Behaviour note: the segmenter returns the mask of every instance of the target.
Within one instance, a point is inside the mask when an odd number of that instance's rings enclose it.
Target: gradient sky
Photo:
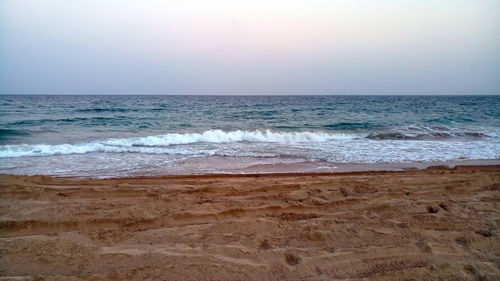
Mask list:
[[[0,93],[57,94],[361,94],[500,94],[500,0],[344,0],[224,1],[220,0],[202,1],[126,1],[93,0],[87,1],[44,1],[0,0]]]

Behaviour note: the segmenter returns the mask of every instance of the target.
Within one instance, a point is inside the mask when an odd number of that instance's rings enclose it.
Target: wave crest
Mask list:
[[[6,145],[0,146],[0,158],[30,156],[45,156],[65,154],[79,154],[96,152],[119,153],[142,153],[165,154],[203,154],[187,148],[171,147],[169,146],[178,145],[200,143],[220,143],[243,142],[292,143],[323,142],[331,140],[346,139],[350,139],[355,138],[355,135],[340,134],[330,134],[323,132],[275,132],[270,130],[262,131],[257,130],[253,131],[243,131],[239,130],[226,132],[221,130],[209,130],[202,133],[173,133],[162,135],[131,138],[117,138],[74,144],[60,144],[54,145],[44,144],[26,145],[28,144],[16,145]]]

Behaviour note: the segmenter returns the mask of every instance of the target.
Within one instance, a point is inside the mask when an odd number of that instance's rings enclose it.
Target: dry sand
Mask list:
[[[308,174],[221,176],[189,176],[102,180],[0,175],[0,272],[1,280],[140,280],[319,280],[342,279],[405,280],[500,280],[500,241],[499,236],[500,166],[459,166],[453,169],[439,168],[399,172],[367,172],[336,174]]]

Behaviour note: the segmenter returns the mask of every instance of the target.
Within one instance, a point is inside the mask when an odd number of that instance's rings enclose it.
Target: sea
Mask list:
[[[500,164],[500,96],[223,96],[71,95],[1,95],[0,100],[0,174],[14,174],[89,177],[101,178],[174,175],[183,174],[297,172],[331,172],[348,170],[409,168],[441,163],[479,163]]]

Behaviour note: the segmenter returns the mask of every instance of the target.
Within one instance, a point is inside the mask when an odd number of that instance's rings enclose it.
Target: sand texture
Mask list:
[[[189,176],[103,180],[0,175],[0,280],[333,280],[500,280],[500,190],[500,166],[460,166],[453,169],[434,167],[428,169],[399,172],[367,172],[336,174],[308,174],[225,176]]]

